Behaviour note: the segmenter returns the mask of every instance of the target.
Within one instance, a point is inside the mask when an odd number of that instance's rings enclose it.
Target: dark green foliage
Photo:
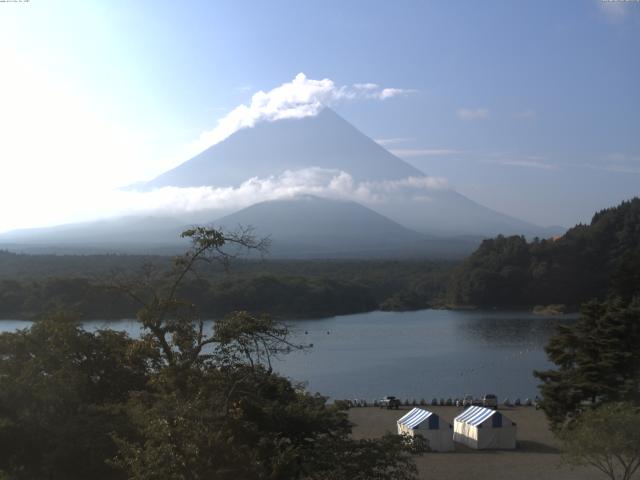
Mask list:
[[[128,398],[129,392],[144,388],[148,377],[148,360],[150,352],[145,352],[141,345],[127,338],[123,333],[111,331],[84,332],[73,320],[59,317],[37,323],[30,330],[0,334],[0,470],[12,473],[10,478],[41,479],[107,479],[120,478],[115,470],[107,466],[103,460],[117,454],[116,446],[111,437],[113,431],[125,436],[132,430],[120,406]]]
[[[271,358],[299,347],[287,341],[288,329],[271,318],[237,311],[216,322],[212,333],[204,330],[204,321],[193,304],[180,298],[181,286],[201,264],[212,261],[225,263],[228,259],[217,247],[230,242],[250,248],[260,246],[250,237],[221,236],[216,230],[198,229],[186,233],[193,241],[193,248],[175,261],[170,272],[147,269],[138,277],[119,277],[112,287],[139,304],[138,319],[143,329],[140,340],[129,340],[124,333],[83,331],[74,323],[58,317],[37,323],[30,330],[0,335],[0,474],[19,479],[129,479],[133,480],[250,479],[346,479],[415,480],[417,470],[411,459],[411,448],[401,438],[390,436],[375,440],[352,440],[351,426],[340,404],[328,405],[324,397],[303,391],[271,370]]]
[[[301,313],[306,316],[320,316],[376,310],[377,303],[369,291],[364,286],[323,278],[277,277],[270,275],[263,275],[257,277],[219,283],[203,303],[205,310],[221,312],[239,309],[254,311],[263,311],[278,315]]]
[[[144,265],[162,265],[166,263],[168,257],[156,256],[116,254],[90,255],[66,255],[13,253],[5,250],[0,250],[0,280],[17,280],[21,281],[38,279],[59,278],[88,278],[103,279],[109,275],[115,270],[128,270],[137,271]]]
[[[414,276],[403,289],[385,299],[380,305],[380,309],[391,311],[416,310],[430,308],[434,306],[442,305],[445,292],[445,287],[449,272],[437,271],[425,272],[420,276]]]
[[[559,428],[579,415],[585,405],[616,401],[630,401],[640,405],[640,299],[627,303],[617,297],[604,303],[590,302],[583,306],[581,318],[570,326],[562,326],[546,347],[550,360],[557,365],[557,369],[534,373],[543,382],[540,388],[543,396],[542,407],[555,428]]]
[[[296,391],[286,379],[270,373],[262,367],[234,364],[221,369],[189,369],[181,372],[179,380],[170,370],[164,371],[151,390],[133,398],[128,407],[129,414],[138,431],[139,440],[119,439],[120,453],[114,462],[135,479],[198,478],[234,479],[239,478],[300,478],[304,468],[315,469],[314,458],[326,455],[318,449],[326,438],[345,439],[350,430],[345,414],[327,405],[324,398]]]
[[[401,436],[388,434],[379,439],[371,440],[348,440],[344,438],[332,439],[327,438],[321,446],[327,454],[317,456],[312,464],[300,478],[307,480],[345,480],[349,479],[358,480],[410,480],[416,478],[417,470],[411,458],[414,451],[418,454],[423,453],[424,449],[417,448]]]
[[[564,460],[570,464],[575,465],[589,465],[597,469],[612,480],[631,480],[635,473],[640,467],[640,411],[636,405],[629,403],[610,403],[585,411],[576,422],[562,430],[559,435],[562,442]]]
[[[0,281],[0,318],[25,319],[38,318],[43,315],[61,310],[77,312],[81,317],[102,319],[134,317],[137,307],[133,301],[120,293],[103,285],[85,278],[53,278],[39,281],[16,281],[8,280]]]
[[[246,261],[234,263],[233,271],[223,277],[218,270],[203,268],[199,277],[185,279],[180,286],[181,297],[197,305],[201,314],[211,318],[220,317],[233,310],[263,312],[282,317],[310,317],[354,313],[374,310],[381,307],[388,310],[411,310],[441,303],[452,266],[427,262],[368,262],[310,261],[268,262]],[[7,266],[0,273],[5,274],[27,270],[34,260],[54,265],[52,273],[58,271],[72,276],[48,277],[35,273],[18,280],[0,280],[0,318],[25,319],[36,318],[52,311],[73,309],[84,318],[115,319],[134,317],[139,306],[122,292],[105,285],[104,278],[126,276],[144,266],[159,275],[168,273],[170,266],[169,258],[146,258],[150,263],[143,263],[143,257],[111,256],[62,257],[17,255],[0,252],[0,265]],[[107,270],[109,259],[113,260],[113,268],[118,274],[99,273]],[[71,272],[63,268],[61,262],[68,262]]]
[[[461,305],[473,305],[485,307],[530,307],[536,305],[563,304],[575,307],[592,298],[604,298],[610,290],[627,300],[640,292],[640,198],[634,198],[615,207],[597,213],[589,226],[578,225],[559,238],[528,242],[521,236],[506,237],[502,236],[485,241],[457,270],[449,287],[448,298],[450,303]]]

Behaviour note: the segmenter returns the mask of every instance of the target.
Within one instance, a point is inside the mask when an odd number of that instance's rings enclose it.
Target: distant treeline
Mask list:
[[[524,237],[516,236],[506,237],[502,236],[484,241],[476,251],[455,270],[448,292],[448,299],[451,304],[485,307],[530,307],[536,305],[563,304],[573,308],[590,299],[603,298],[611,292],[628,300],[640,291],[640,198],[635,198],[616,207],[601,211],[594,215],[590,225],[578,225],[559,238],[527,242]]]
[[[198,306],[203,316],[219,317],[233,310],[268,313],[281,317],[316,317],[369,311],[378,309],[405,310],[424,308],[443,303],[449,278],[455,264],[418,261],[241,261],[234,263],[229,274],[217,268],[201,271],[199,276],[182,283],[181,297]],[[132,279],[148,265],[160,272],[171,264],[169,257],[147,257],[116,255],[81,256],[23,255],[0,252],[0,318],[31,319],[56,311],[73,311],[85,318],[113,319],[134,317],[139,306],[115,287],[122,276]]]
[[[281,317],[307,317],[336,315],[376,310],[412,310],[444,305],[509,308],[529,308],[539,305],[562,304],[573,310],[587,300],[604,297],[610,292],[628,300],[640,291],[640,198],[635,198],[616,207],[601,211],[594,216],[590,225],[578,225],[559,238],[528,241],[522,236],[498,237],[483,241],[479,248],[461,264],[420,260],[236,260],[230,273],[218,268],[209,268],[183,284],[183,298],[199,306],[203,316],[218,317],[234,310],[269,313]],[[132,277],[150,267],[158,271],[168,270],[171,264],[170,257],[125,255],[24,255],[0,251],[0,318],[34,318],[58,310],[74,310],[83,317],[104,319],[133,317],[138,309],[133,301],[113,288],[113,279],[122,274]]]

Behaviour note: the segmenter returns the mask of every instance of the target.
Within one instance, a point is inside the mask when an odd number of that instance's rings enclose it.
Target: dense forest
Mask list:
[[[236,259],[228,272],[213,267],[200,270],[199,276],[181,284],[181,296],[199,307],[203,316],[219,317],[235,309],[267,313],[281,317],[310,317],[354,313],[380,309],[396,310],[417,309],[442,304],[454,264],[447,262],[438,263],[426,261],[300,261],[246,260]],[[72,310],[82,318],[112,319],[134,317],[137,310],[135,302],[122,292],[117,285],[124,279],[140,279],[151,272],[160,279],[171,267],[171,258],[158,256],[98,255],[81,256],[29,255],[0,252],[0,318],[38,318],[52,312]]]
[[[537,305],[564,304],[571,309],[590,299],[603,298],[612,290],[627,300],[640,291],[640,198],[635,198],[619,205],[596,213],[589,225],[577,225],[559,238],[527,241],[522,236],[500,237],[483,241],[479,248],[455,270],[448,292],[448,302],[457,305],[470,305],[482,307],[531,307]]]

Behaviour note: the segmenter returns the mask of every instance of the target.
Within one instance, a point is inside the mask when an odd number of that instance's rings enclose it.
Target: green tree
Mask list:
[[[20,479],[109,479],[120,478],[119,473],[105,463],[105,459],[115,455],[118,449],[112,438],[113,431],[125,437],[131,430],[127,417],[119,406],[127,399],[130,391],[143,389],[149,377],[148,361],[155,353],[143,350],[140,344],[127,338],[124,333],[107,330],[92,332],[83,331],[74,319],[57,316],[36,323],[30,329],[0,335],[0,473],[3,469],[9,478]]]
[[[589,225],[576,225],[560,237],[530,242],[519,236],[504,237],[500,235],[493,239],[484,240],[475,252],[471,255],[456,269],[449,286],[447,294],[450,303],[483,306],[527,306],[557,304],[564,304],[574,308],[592,298],[604,299],[609,294],[620,296],[627,302],[640,293],[640,248],[640,198],[634,198],[615,207],[596,213]]]
[[[590,465],[604,473],[612,480],[630,480],[640,467],[640,412],[635,405],[628,403],[601,404],[598,408],[586,410],[573,425],[564,428],[560,434],[564,459],[569,463],[575,465]]]
[[[137,435],[117,438],[119,453],[112,463],[134,480],[187,479],[213,478],[220,479],[290,479],[335,478],[411,479],[415,477],[416,470],[405,445],[397,438],[355,442],[350,437],[351,427],[344,412],[334,405],[328,405],[325,398],[296,388],[290,381],[274,373],[271,367],[272,358],[302,347],[287,341],[288,329],[268,317],[236,312],[215,323],[213,332],[206,332],[203,321],[196,307],[177,298],[181,283],[196,270],[200,262],[228,262],[227,245],[231,243],[244,248],[262,248],[250,235],[228,237],[217,231],[198,228],[183,233],[193,241],[193,248],[175,262],[175,268],[158,289],[153,286],[159,283],[146,280],[120,283],[119,287],[141,304],[139,318],[143,327],[142,341],[158,353],[157,372],[145,390],[133,394],[126,408]]]
[[[554,428],[558,429],[578,416],[586,404],[594,405],[602,402],[625,401],[640,403],[640,318],[640,301],[637,299],[628,304],[619,298],[611,298],[606,303],[592,302],[584,305],[580,319],[570,326],[561,326],[556,334],[550,340],[546,348],[549,359],[559,367],[555,370],[537,371],[533,374],[543,382],[540,387],[543,397],[542,406]]]
[[[204,228],[195,228],[183,233],[193,241],[193,247],[175,261],[170,271],[147,265],[139,277],[119,276],[112,283],[112,289],[125,293],[140,306],[138,317],[142,330],[139,340],[129,339],[126,334],[108,331],[85,332],[74,322],[57,317],[37,323],[30,329],[0,336],[0,475],[21,479],[125,478],[134,480],[249,479],[390,479],[411,480],[417,474],[409,450],[400,437],[392,436],[376,440],[351,440],[351,426],[340,404],[328,404],[323,396],[309,394],[272,370],[272,358],[302,347],[289,342],[287,328],[268,317],[238,311],[216,322],[213,330],[208,329],[196,305],[181,298],[181,287],[187,278],[196,275],[200,264],[219,263],[226,267],[235,254],[234,248],[263,248],[265,244],[254,239],[247,230],[232,235]]]

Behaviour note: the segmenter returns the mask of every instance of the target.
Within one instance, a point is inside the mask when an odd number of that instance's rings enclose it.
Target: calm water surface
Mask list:
[[[543,348],[557,325],[575,320],[567,317],[541,317],[525,312],[492,312],[433,310],[412,312],[374,312],[311,320],[288,321],[294,342],[314,345],[309,351],[292,353],[275,362],[274,366],[278,371],[296,381],[305,381],[310,391],[318,391],[333,398],[372,399],[391,394],[410,399],[454,397],[469,393],[479,396],[486,392],[498,394],[499,398],[535,397],[537,382],[531,371],[549,367]],[[139,331],[136,321],[123,320],[112,322],[96,321],[86,322],[85,327],[92,330],[107,327],[126,331],[135,336]],[[28,322],[7,320],[0,322],[0,331],[9,331],[30,326]]]

